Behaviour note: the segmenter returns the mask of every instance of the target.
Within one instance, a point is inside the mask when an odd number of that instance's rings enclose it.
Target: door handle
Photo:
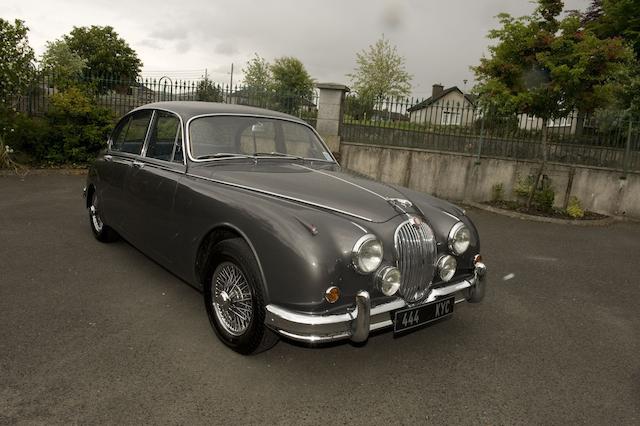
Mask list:
[[[145,163],[135,160],[132,162],[132,166],[136,168],[141,169],[144,167]]]
[[[113,158],[112,155],[108,155],[108,154],[104,156],[104,160],[108,162],[111,162]]]

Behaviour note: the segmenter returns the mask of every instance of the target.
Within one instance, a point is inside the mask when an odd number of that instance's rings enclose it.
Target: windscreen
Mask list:
[[[272,156],[292,156],[325,161],[333,161],[332,157],[325,147],[312,130],[304,124],[278,119],[236,116],[209,116],[195,119],[189,124],[190,146],[192,156],[197,159],[213,158],[227,154]]]

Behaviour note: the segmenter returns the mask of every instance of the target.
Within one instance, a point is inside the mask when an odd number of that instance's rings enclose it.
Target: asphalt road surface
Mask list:
[[[469,212],[480,230],[484,257],[491,275],[485,303],[457,305],[454,318],[396,339],[389,333],[374,336],[362,348],[347,343],[318,349],[308,348],[283,341],[266,353],[247,358],[233,353],[217,340],[208,323],[200,294],[126,243],[100,244],[92,236],[81,196],[83,176],[0,177],[0,423],[64,424],[68,423],[275,424],[445,424],[640,424],[640,224],[620,223],[606,227],[576,227],[523,221],[474,210]]]

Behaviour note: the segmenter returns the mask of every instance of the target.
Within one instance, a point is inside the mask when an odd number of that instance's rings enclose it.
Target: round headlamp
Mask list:
[[[399,269],[395,267],[389,266],[385,266],[377,275],[377,284],[378,288],[384,295],[388,296],[392,296],[399,290],[401,283],[401,274]]]
[[[352,262],[355,268],[359,273],[368,274],[373,272],[378,269],[382,261],[383,255],[383,248],[381,243],[374,234],[367,234],[358,239],[352,250]]]
[[[468,227],[462,222],[457,222],[452,228],[449,234],[448,239],[448,244],[449,248],[453,254],[460,255],[464,253],[468,248],[470,244],[471,235]]]
[[[438,274],[442,280],[446,282],[451,280],[456,272],[457,264],[456,260],[453,256],[449,255],[445,255],[440,258],[437,263]]]

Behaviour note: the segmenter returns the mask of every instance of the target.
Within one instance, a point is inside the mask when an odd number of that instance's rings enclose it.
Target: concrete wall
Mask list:
[[[492,186],[502,183],[505,199],[514,199],[513,190],[520,178],[536,174],[538,162],[491,158],[482,158],[478,165],[473,155],[430,151],[416,149],[368,145],[341,141],[341,164],[346,168],[386,182],[404,186],[450,200],[490,201],[492,194]],[[640,173],[629,173],[626,179],[621,179],[621,172],[600,169],[549,163],[545,174],[550,178],[555,192],[555,205],[561,207],[569,196],[577,196],[585,209],[606,215],[623,215],[640,219]],[[573,180],[567,194],[571,173]]]

